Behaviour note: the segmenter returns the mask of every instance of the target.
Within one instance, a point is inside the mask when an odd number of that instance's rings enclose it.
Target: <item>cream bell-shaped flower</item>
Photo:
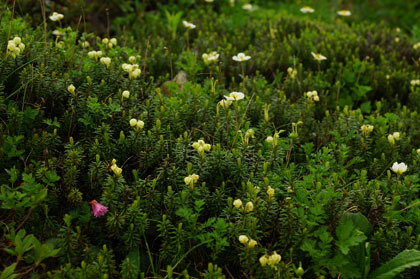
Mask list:
[[[256,240],[250,239],[248,243],[247,244],[248,248],[253,248],[258,244]]]
[[[141,120],[137,120],[136,126],[137,130],[140,130],[144,128],[145,123]]]
[[[420,149],[417,149],[417,153],[420,157]]]
[[[225,109],[228,109],[232,103],[232,101],[231,100],[227,100],[223,99],[224,100],[219,101],[218,105],[219,105]]]
[[[239,62],[243,62],[251,59],[251,56],[247,56],[243,53],[238,53],[237,55],[232,57],[233,60]]]
[[[245,208],[246,211],[249,212],[253,211],[254,207],[253,203],[250,201],[246,203]]]
[[[244,93],[240,92],[231,92],[228,96],[224,96],[226,100],[234,101],[238,101],[239,100],[244,99]]]
[[[407,167],[408,168],[406,164],[402,162],[401,163],[395,162],[394,162],[391,168],[392,171],[399,175],[400,175],[407,171]]]
[[[184,20],[183,23],[184,27],[187,29],[192,30],[190,29],[194,29],[196,28],[196,24],[195,26],[194,24]]]
[[[336,12],[338,13],[337,14],[341,16],[351,16],[351,11],[347,10],[340,10]]]
[[[363,135],[366,135],[372,132],[374,128],[374,126],[369,124],[365,124],[361,126],[361,130]]]
[[[316,53],[312,52],[311,53],[315,60],[319,61],[326,60],[327,58],[321,54],[320,53]]]
[[[137,125],[137,119],[134,119],[134,118],[130,120],[129,123],[131,127],[133,127]]]
[[[70,93],[74,95],[75,93],[75,89],[76,89],[74,85],[72,84],[70,84],[67,89]]]
[[[236,199],[233,203],[234,207],[238,209],[240,209],[243,205],[242,201],[240,199]]]
[[[246,244],[248,243],[249,239],[246,235],[240,235],[239,238],[238,237],[240,243],[245,245]]]
[[[82,45],[82,48],[88,48],[90,45],[88,41],[84,41],[81,45]]]
[[[128,90],[124,90],[122,93],[122,95],[123,97],[128,99],[130,95],[130,92]]]
[[[64,18],[64,15],[56,12],[53,12],[53,14],[49,16],[49,19],[52,21],[59,21]]]
[[[313,13],[315,11],[312,7],[308,6],[305,6],[303,7],[299,10],[303,13]]]

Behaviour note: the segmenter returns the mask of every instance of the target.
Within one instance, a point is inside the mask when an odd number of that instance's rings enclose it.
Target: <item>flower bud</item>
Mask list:
[[[238,209],[242,207],[242,205],[243,205],[241,200],[240,199],[236,199],[233,203],[234,206],[236,206],[234,207]]]

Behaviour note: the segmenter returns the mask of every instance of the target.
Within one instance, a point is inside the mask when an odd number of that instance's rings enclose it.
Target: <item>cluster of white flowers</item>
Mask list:
[[[287,69],[288,74],[291,79],[294,79],[295,78],[297,74],[297,70],[290,67]]]
[[[22,42],[21,38],[17,36],[12,39],[14,40],[10,40],[8,41],[7,50],[7,54],[13,56],[11,57],[16,58],[20,53],[22,51],[25,49],[25,45]]]
[[[64,15],[56,12],[53,12],[53,14],[49,16],[49,19],[52,21],[59,21],[64,18]]]
[[[245,235],[240,235],[239,238],[238,237],[240,243],[244,245],[248,248],[253,248],[257,245],[257,241],[249,238]]]
[[[100,62],[108,68],[110,67],[111,59],[112,58],[106,57],[102,57],[101,59],[100,57]]]
[[[400,138],[400,133],[398,132],[394,132],[393,134],[389,134],[387,138],[389,143],[392,145],[395,145],[395,141],[398,141]]]
[[[104,38],[103,37],[102,42],[107,48],[112,48],[117,45],[117,39],[115,38],[110,39],[106,38]]]
[[[137,132],[138,131],[144,128],[145,123],[141,120],[138,120],[134,118],[132,118],[129,122],[130,126],[132,127],[136,127]]]
[[[102,51],[89,51],[88,53],[88,57],[90,58],[94,58],[97,61],[102,55]]]
[[[122,65],[122,69],[129,74],[129,80],[134,79],[139,77],[141,73],[141,71],[138,64],[129,64],[125,63],[123,64]]]
[[[202,58],[204,62],[206,65],[217,62],[219,57],[219,54],[215,51],[214,51],[207,54],[207,53],[202,54]]]
[[[420,85],[420,79],[416,79],[418,80],[411,80],[410,82],[411,86],[413,86]]]
[[[309,102],[317,102],[319,101],[319,97],[317,91],[313,90],[315,91],[309,91],[305,93],[305,95],[308,99]]]
[[[121,175],[122,171],[122,168],[120,168],[116,165],[116,161],[114,158],[112,161],[111,169],[114,173],[115,174],[118,176]]]
[[[371,133],[373,131],[374,127],[374,126],[369,124],[365,124],[361,126],[361,130],[363,135],[367,135]]]
[[[276,251],[275,250],[271,256],[270,254],[270,256],[266,254],[259,258],[259,263],[260,261],[261,266],[265,266],[268,265],[272,268],[276,270],[277,270],[276,264],[278,264],[281,260],[281,256],[276,253]]]

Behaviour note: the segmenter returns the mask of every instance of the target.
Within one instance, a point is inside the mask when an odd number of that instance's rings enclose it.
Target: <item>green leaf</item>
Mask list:
[[[19,275],[17,274],[13,274],[14,271],[16,267],[16,263],[13,263],[13,264],[9,266],[1,273],[0,278],[1,279],[13,279],[17,277]]]
[[[369,279],[391,279],[404,270],[412,267],[420,265],[420,251],[416,250],[405,250],[400,253],[392,259],[383,265],[378,268],[370,275]]]
[[[344,214],[342,218],[344,220],[351,220],[356,228],[363,232],[366,236],[368,236],[372,233],[373,229],[372,226],[366,217],[363,214],[359,213],[361,212],[355,213],[348,212]]]
[[[337,228],[336,230],[336,234],[338,239],[336,242],[337,246],[344,255],[347,255],[350,250],[350,247],[357,245],[362,242],[367,238],[362,231],[361,231],[356,228],[351,220],[347,219],[342,222],[341,223]]]

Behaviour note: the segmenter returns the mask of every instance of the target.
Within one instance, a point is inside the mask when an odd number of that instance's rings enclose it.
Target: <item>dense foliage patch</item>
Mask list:
[[[31,18],[17,16],[19,5],[0,4],[0,254],[1,278],[395,278],[418,278],[420,259],[419,193],[420,181],[420,82],[418,74],[420,48],[412,38],[400,30],[379,24],[353,22],[351,17],[328,14],[332,21],[315,21],[310,12],[300,17],[288,14],[273,4],[248,6],[241,2],[181,1],[178,6],[171,1],[155,4],[137,3],[126,6],[127,17],[113,17],[115,24],[104,27],[102,37],[86,32],[85,15],[73,23],[71,6],[63,18],[50,7],[41,5],[39,13]],[[142,24],[129,26],[130,21]]]

